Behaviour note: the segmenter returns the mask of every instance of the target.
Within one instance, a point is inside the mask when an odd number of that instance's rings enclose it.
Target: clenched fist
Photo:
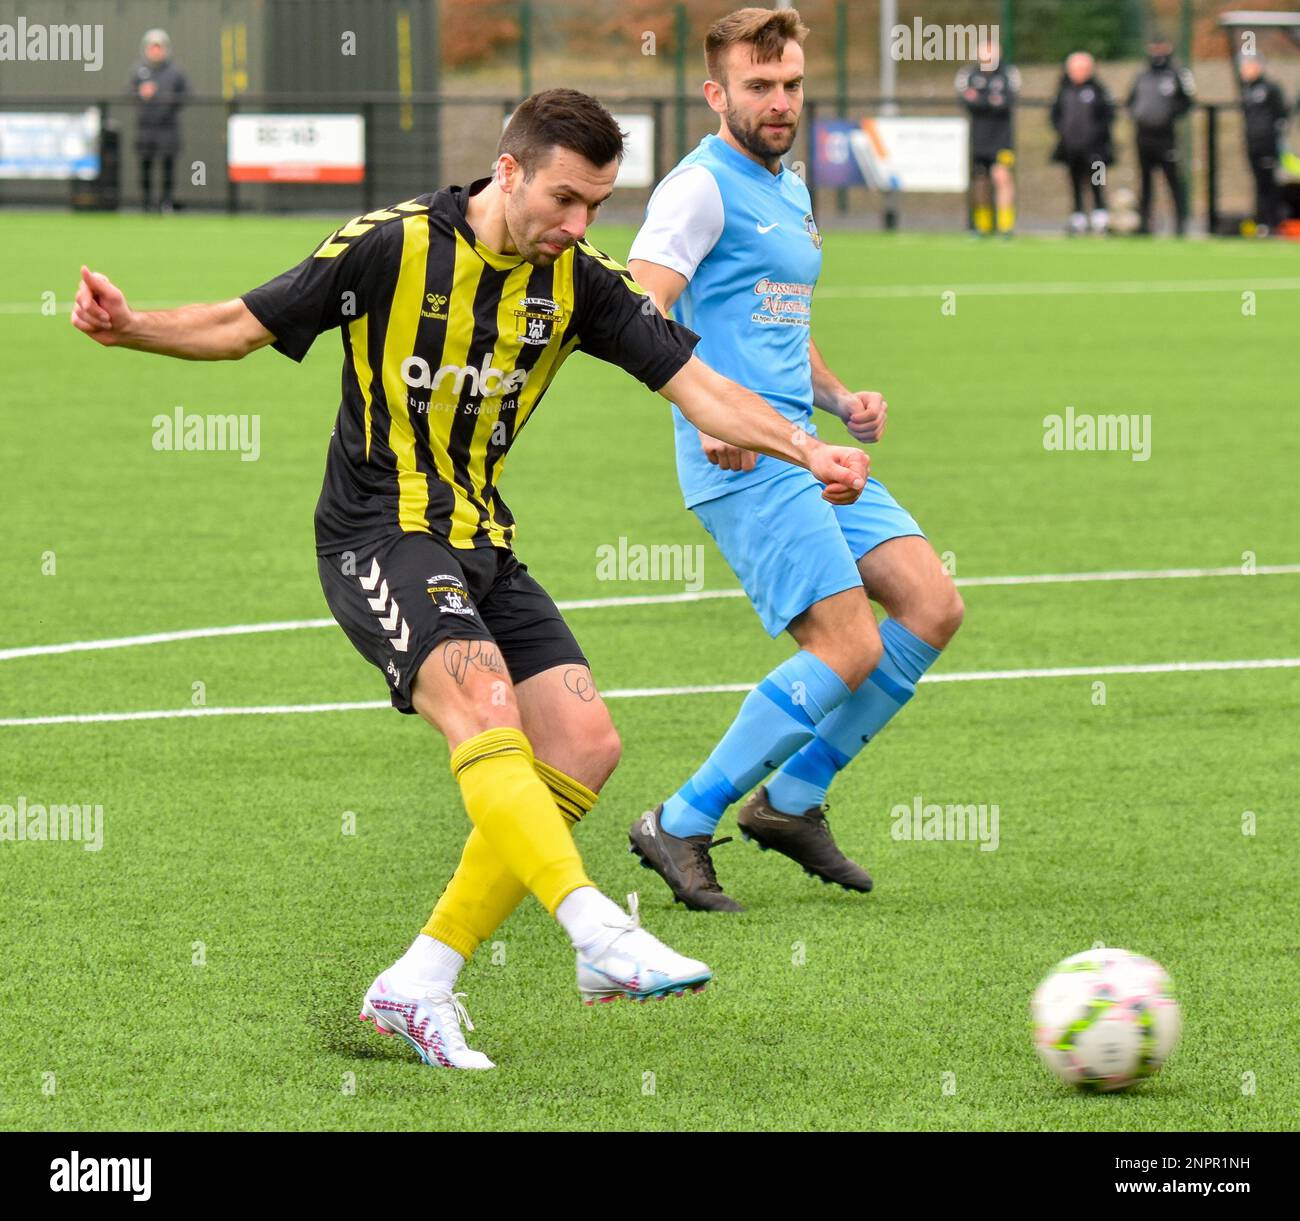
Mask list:
[[[90,271],[84,264],[81,268],[81,279],[75,297],[75,304],[70,316],[71,324],[103,345],[110,346],[118,343],[132,316],[123,294],[105,275]]]
[[[888,406],[883,396],[879,392],[864,391],[848,393],[841,402],[841,409],[846,426],[851,436],[862,443],[874,443],[881,439],[886,426]]]

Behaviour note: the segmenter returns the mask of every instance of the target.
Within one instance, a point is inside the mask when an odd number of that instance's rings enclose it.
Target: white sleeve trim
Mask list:
[[[639,259],[669,268],[689,280],[721,236],[724,225],[724,205],[716,179],[708,169],[699,165],[689,165],[665,178],[654,191],[649,202],[645,220],[630,249],[627,260]]]

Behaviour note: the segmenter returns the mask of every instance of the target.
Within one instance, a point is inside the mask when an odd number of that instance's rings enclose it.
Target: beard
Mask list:
[[[799,122],[795,119],[779,134],[764,134],[761,121],[748,125],[738,110],[729,106],[725,114],[725,121],[730,132],[740,146],[756,157],[768,162],[777,160],[792,147]]]
[[[549,267],[574,243],[564,236],[548,233],[545,229],[535,230],[535,224],[525,205],[515,203],[513,195],[506,208],[507,229],[517,252],[523,260],[536,266]],[[549,243],[559,247],[558,251],[542,249],[542,243]]]
[[[560,258],[575,243],[564,237],[552,237],[542,233],[520,247],[521,256],[528,262],[537,266],[548,267]],[[558,246],[558,250],[542,249],[542,243]]]

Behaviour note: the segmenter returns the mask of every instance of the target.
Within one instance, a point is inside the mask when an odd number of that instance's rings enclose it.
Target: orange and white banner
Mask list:
[[[356,115],[301,115],[237,114],[229,117],[227,125],[227,158],[229,179],[236,182],[355,183],[365,180],[365,138],[363,117]]]

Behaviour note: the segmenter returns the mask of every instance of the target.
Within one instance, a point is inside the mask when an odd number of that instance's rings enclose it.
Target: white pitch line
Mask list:
[[[920,681],[926,683],[997,681],[1132,674],[1152,674],[1242,670],[1300,668],[1300,658],[1284,659],[1252,659],[1192,662],[1151,663],[959,672],[924,675]],[[601,692],[603,698],[630,698],[721,693],[739,693],[751,691],[755,684],[742,683],[696,686],[617,689]]]
[[[116,638],[70,642],[61,644],[18,647],[0,650],[0,660],[65,653],[123,648],[196,639],[318,628],[335,625],[333,618],[286,621],[187,629]]]
[[[1180,673],[1300,668],[1300,658],[1205,661],[962,672],[924,676],[921,681],[931,683],[995,681],[1121,675]],[[0,718],[0,728],[25,727],[67,724],[91,724],[229,716],[307,714],[385,709],[391,707],[390,701],[359,701],[314,704],[167,709],[112,713],[68,714],[22,718]],[[691,686],[611,689],[601,693],[605,700],[748,692],[754,688],[753,682]]]
[[[1174,293],[1238,292],[1249,290],[1300,291],[1300,277],[1252,277],[1248,275],[1222,279],[1196,280],[1091,281],[1069,282],[949,283],[929,285],[895,285],[827,286],[816,289],[815,298],[872,298],[879,299],[939,296],[947,292],[977,296],[1094,295],[1136,295]],[[64,318],[72,306],[71,300],[55,304],[55,313],[50,315],[39,302],[0,302],[0,315],[44,314]],[[172,308],[188,304],[180,299],[138,302],[136,309],[157,309]]]
[[[1039,584],[1178,579],[1193,579],[1211,577],[1229,577],[1255,575],[1300,575],[1300,564],[1257,566],[1253,573],[1244,573],[1240,565],[1206,568],[1185,568],[1161,570],[1118,570],[1106,572],[1086,572],[957,578],[954,583],[960,587],[1018,586]]]
[[[562,611],[585,609],[601,609],[632,606],[695,602],[716,599],[743,597],[745,592],[740,589],[689,591],[675,594],[657,595],[633,595],[609,598],[600,598],[559,601],[555,605]]]
[[[960,682],[1139,674],[1155,674],[1300,668],[1300,658],[1274,658],[1192,662],[1151,663],[987,671],[959,672],[923,676],[921,682]]]
[[[105,650],[196,639],[335,627],[332,617],[262,623],[186,629],[124,637],[0,649],[0,661],[79,652]],[[956,578],[955,584],[960,587],[1022,586],[1043,584],[1246,576],[1251,575],[1300,575],[1300,564],[1258,566],[1252,574],[1243,573],[1239,566],[1158,570],[1121,570],[1102,572],[1015,575]],[[741,589],[729,589],[658,595],[642,595],[561,601],[556,604],[561,611],[694,602],[745,597]]]
[[[1035,284],[1026,282],[973,284],[949,283],[928,285],[820,286],[815,293],[815,299],[834,298],[876,299],[941,297],[945,293],[976,296],[1099,295],[1127,295],[1232,292],[1264,290],[1300,291],[1300,278],[1235,277],[1231,279],[1203,280],[1048,282]]]
[[[0,727],[32,726],[66,724],[89,724],[181,719],[221,716],[302,714],[353,711],[391,708],[391,702],[386,700],[292,705],[210,707],[150,710],[114,713],[68,714],[27,718],[0,718]]]

